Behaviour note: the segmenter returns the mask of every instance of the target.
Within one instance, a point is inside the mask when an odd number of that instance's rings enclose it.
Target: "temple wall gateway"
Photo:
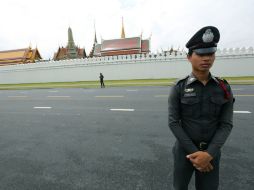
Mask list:
[[[179,78],[182,77],[191,72],[191,65],[187,60],[185,55],[171,55],[168,53],[160,53],[156,54],[127,55],[99,57],[95,58],[76,59],[56,61],[39,62],[35,63],[4,66],[0,66],[0,84],[32,83],[57,82],[89,81],[94,81],[99,80],[99,73],[101,72],[105,76],[105,80],[120,80],[143,79]],[[254,76],[254,52],[252,47],[250,48],[242,48],[218,50],[216,54],[216,60],[211,72],[218,76]]]

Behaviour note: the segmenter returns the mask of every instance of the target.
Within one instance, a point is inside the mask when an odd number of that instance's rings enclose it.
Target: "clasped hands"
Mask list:
[[[201,172],[209,172],[213,170],[213,167],[211,163],[210,162],[213,158],[208,152],[202,151],[198,151],[196,152],[195,152],[186,156],[187,159],[189,159],[191,163],[192,163],[195,168]]]

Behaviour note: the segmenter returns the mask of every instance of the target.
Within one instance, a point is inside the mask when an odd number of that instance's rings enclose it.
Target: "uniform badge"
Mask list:
[[[193,88],[190,88],[183,90],[188,93],[193,92],[195,90]]]
[[[190,80],[189,81],[191,82],[196,79],[192,77],[188,79]]]
[[[214,35],[211,30],[212,29],[207,29],[204,34],[203,33],[202,39],[204,43],[209,43],[213,41]]]

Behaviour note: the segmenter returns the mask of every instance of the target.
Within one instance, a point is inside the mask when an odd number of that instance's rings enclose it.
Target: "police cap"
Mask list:
[[[217,43],[219,42],[220,36],[219,30],[216,27],[212,26],[207,26],[202,28],[197,32],[196,32],[192,38],[187,42],[186,47],[187,48],[190,50],[188,51],[192,51],[198,54],[206,54],[215,53],[217,49]]]

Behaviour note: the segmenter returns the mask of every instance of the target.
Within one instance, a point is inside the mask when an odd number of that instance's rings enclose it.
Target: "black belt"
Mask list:
[[[194,142],[194,143],[199,150],[202,151],[208,150],[207,149],[208,147],[208,143],[203,141],[199,141],[201,142]]]

